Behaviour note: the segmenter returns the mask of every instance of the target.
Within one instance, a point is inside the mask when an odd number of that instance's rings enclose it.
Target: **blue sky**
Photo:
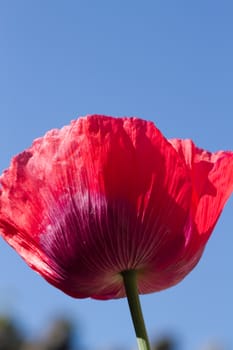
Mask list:
[[[48,129],[61,127],[80,115],[98,113],[119,116],[136,116],[154,121],[166,137],[192,138],[198,145],[211,151],[222,149],[232,149],[233,123],[233,44],[232,40],[233,24],[232,18],[233,6],[232,1],[144,1],[130,0],[106,1],[102,0],[62,1],[2,0],[0,4],[0,147],[0,171],[8,167],[11,157],[30,145],[35,137],[42,136]],[[166,291],[141,297],[148,330],[152,339],[164,333],[175,333],[182,342],[180,349],[198,350],[202,343],[212,339],[224,343],[227,350],[233,346],[232,323],[233,306],[232,257],[233,238],[232,233],[232,217],[233,201],[231,197],[221,217],[199,265],[182,283]],[[124,345],[129,349],[136,345],[126,300],[104,302],[91,300],[77,300],[70,298],[48,284],[28,267],[6,243],[0,240],[0,312],[8,312],[21,320],[26,330],[33,336],[56,314],[65,313],[81,324],[83,336],[90,347],[99,349],[112,344]]]

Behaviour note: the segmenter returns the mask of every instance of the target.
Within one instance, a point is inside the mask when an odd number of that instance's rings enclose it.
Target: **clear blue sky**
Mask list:
[[[154,121],[167,137],[192,138],[199,146],[214,151],[220,149],[233,149],[233,20],[233,4],[230,0],[216,1],[207,0],[181,1],[83,0],[60,1],[2,0],[0,6],[0,171],[8,167],[11,157],[30,145],[34,138],[42,135],[49,129],[62,126],[78,116],[93,113],[100,113],[117,116],[136,116]],[[226,207],[197,268],[179,285],[166,291],[141,297],[145,317],[151,339],[169,331],[176,334],[183,344],[180,350],[197,350],[203,342],[214,339],[224,343],[227,349],[233,348],[232,317],[233,313],[232,250],[233,245],[232,224],[233,197]],[[28,267],[6,243],[0,239],[0,312],[9,312],[22,321],[26,330],[32,334],[38,333],[52,316],[63,312],[82,322],[83,335],[91,350],[111,344],[125,345],[128,350],[136,345],[126,300],[104,302],[91,300],[74,300],[52,287]]]

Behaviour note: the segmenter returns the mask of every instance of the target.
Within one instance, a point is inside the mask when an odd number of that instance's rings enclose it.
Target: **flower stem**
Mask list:
[[[132,270],[128,270],[122,272],[123,279],[127,298],[136,335],[137,339],[138,347],[139,350],[150,350],[150,346],[145,325],[139,298],[137,284],[137,280],[136,271]]]

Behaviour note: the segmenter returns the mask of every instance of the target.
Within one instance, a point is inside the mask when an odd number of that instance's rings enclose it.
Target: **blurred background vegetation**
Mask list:
[[[0,350],[127,350],[113,345],[110,347],[103,349],[92,349],[88,348],[88,345],[81,345],[84,344],[88,344],[88,340],[81,339],[79,330],[73,325],[72,321],[62,317],[55,319],[47,328],[46,326],[42,333],[33,339],[30,339],[19,322],[8,316],[0,316]],[[152,345],[152,350],[179,350],[179,343],[175,337],[169,336],[165,336],[154,341]],[[196,350],[228,350],[216,344],[208,344]]]

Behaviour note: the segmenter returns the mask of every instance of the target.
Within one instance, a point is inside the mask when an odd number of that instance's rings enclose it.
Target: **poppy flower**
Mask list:
[[[31,147],[14,157],[9,168],[1,175],[0,204],[0,231],[2,236],[22,257],[29,265],[53,285],[69,295],[78,298],[90,297],[98,299],[120,298],[125,296],[122,271],[136,271],[139,293],[148,293],[162,290],[178,283],[193,269],[199,260],[227,199],[233,191],[233,152],[223,152],[211,153],[196,147],[192,140],[166,139],[153,123],[135,118],[116,118],[95,115],[80,118],[59,130],[51,130],[43,137],[35,140]]]

